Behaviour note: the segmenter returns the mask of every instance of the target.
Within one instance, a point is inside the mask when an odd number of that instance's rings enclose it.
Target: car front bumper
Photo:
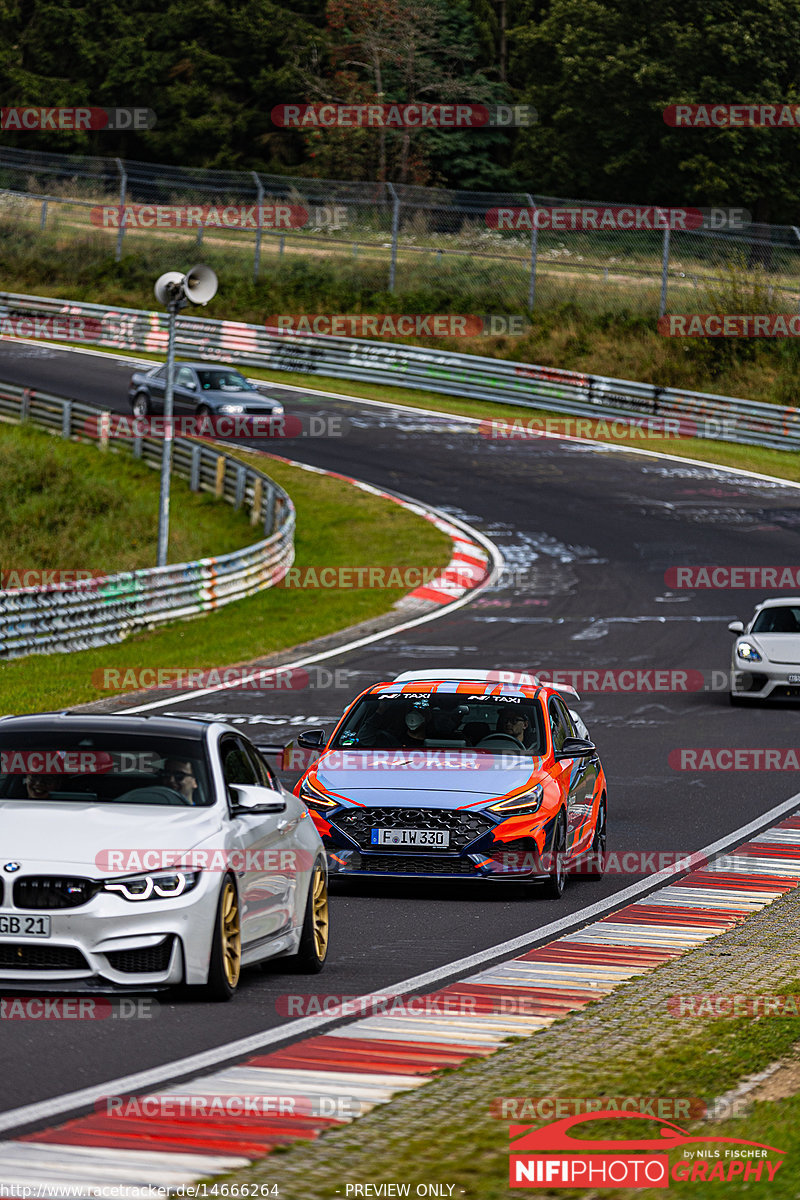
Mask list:
[[[132,902],[102,890],[84,905],[67,909],[19,909],[4,905],[1,912],[6,916],[50,918],[51,934],[46,938],[8,932],[0,936],[0,985],[1,989],[53,990],[56,985],[59,991],[136,990],[165,987],[181,983],[200,984],[206,982],[221,876],[204,871],[194,889],[177,898]]]

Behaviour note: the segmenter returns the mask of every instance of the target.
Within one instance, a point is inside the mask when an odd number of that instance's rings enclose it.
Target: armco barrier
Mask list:
[[[294,560],[295,509],[289,495],[263,473],[206,444],[175,438],[173,445],[173,470],[189,481],[193,491],[210,491],[238,507],[250,507],[252,525],[261,524],[266,536],[262,540],[231,553],[192,562],[118,573],[78,582],[0,590],[0,660],[28,654],[74,651],[120,641],[135,631],[167,621],[197,615],[269,587],[281,579]],[[2,383],[0,387],[0,421],[29,422],[67,438],[77,437],[108,446],[107,426],[97,419],[98,410],[63,398]],[[161,465],[162,438],[117,439],[114,451],[127,452],[155,469]]]
[[[368,381],[520,406],[594,417],[649,417],[680,420],[700,437],[791,450],[800,447],[800,415],[796,408],[696,392],[674,390],[649,384],[596,376],[513,361],[377,341],[279,332],[261,326],[185,315],[177,321],[177,353],[185,357],[221,360],[276,370],[317,374],[352,381]],[[166,352],[167,314],[0,292],[0,333],[161,354]]]

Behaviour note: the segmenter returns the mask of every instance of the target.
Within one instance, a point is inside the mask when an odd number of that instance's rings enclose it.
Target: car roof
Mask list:
[[[548,693],[563,693],[578,699],[578,691],[567,685],[558,685],[542,681],[535,675],[525,672],[447,668],[442,670],[430,669],[402,673],[391,682],[375,684],[369,691],[395,690],[401,693],[411,693],[423,690],[438,694],[500,695],[534,697],[542,690]],[[504,681],[503,676],[511,677]]]
[[[800,596],[787,596],[781,597],[769,598],[759,603],[756,607],[757,611],[764,608],[788,606],[792,605],[796,606],[800,606]]]
[[[175,367],[188,367],[199,370],[204,369],[214,369],[228,371],[234,371],[239,374],[243,374],[240,369],[236,364],[221,363],[216,361],[188,361],[176,360]],[[152,365],[156,368],[165,365],[156,363]]]
[[[133,733],[145,733],[158,736],[172,736],[190,740],[203,741],[207,729],[213,722],[184,717],[151,716],[146,714],[127,715],[108,713],[103,714],[79,713],[67,710],[14,716],[0,717],[0,734],[41,732],[54,734],[70,732]]]

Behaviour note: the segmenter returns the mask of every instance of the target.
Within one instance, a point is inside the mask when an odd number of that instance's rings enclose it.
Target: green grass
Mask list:
[[[199,669],[244,662],[322,636],[389,611],[403,593],[402,589],[291,590],[278,587],[231,604],[216,612],[129,638],[120,644],[60,656],[28,656],[0,665],[0,693],[3,711],[19,713],[65,707],[109,696],[94,684],[91,673],[107,668],[123,670],[142,667]],[[444,566],[450,560],[450,540],[431,524],[394,503],[363,492],[341,481],[313,474],[266,457],[243,454],[288,491],[297,508],[296,566],[361,565],[433,567]],[[157,502],[157,475],[148,472]],[[241,544],[253,540],[252,530],[237,516],[248,531]],[[119,506],[112,511],[120,533]],[[95,465],[98,451],[86,450]],[[70,445],[68,453],[83,449]],[[114,467],[123,462],[114,456]]]
[[[89,234],[23,228],[6,222],[0,223],[0,269],[5,290],[147,309],[153,309],[152,281],[164,270],[203,259],[218,272],[221,286],[206,315],[261,324],[273,314],[386,312],[395,313],[525,313],[524,270],[483,259],[466,252],[460,268],[441,267],[425,258],[404,266],[401,258],[396,293],[387,292],[387,263],[338,256],[328,247],[289,253],[281,260],[267,238],[260,282],[252,282],[252,243],[239,247],[210,235],[200,248],[193,237],[147,238],[129,237],[121,262],[113,262],[111,239],[99,231]],[[415,339],[421,344],[615,377],[648,381],[660,386],[707,391],[792,405],[800,398],[800,346],[789,340],[671,339],[657,333],[654,313],[641,312],[642,287],[605,291],[599,279],[557,280],[554,265],[544,262],[530,331],[519,338]],[[746,271],[723,272],[723,281],[695,294],[688,311],[771,311],[786,305],[761,299],[764,284]],[[669,311],[685,311],[688,305],[675,282]]]
[[[0,451],[3,467],[0,489],[3,517],[0,527],[0,562],[3,570],[93,568],[108,573],[155,566],[158,507],[158,475],[154,470],[126,455],[99,452],[94,446],[66,443],[39,429],[1,423],[0,428]],[[193,493],[186,481],[173,475],[169,559],[174,562],[184,562],[241,548],[257,539],[245,513],[206,493]]]
[[[452,1195],[467,1200],[507,1200],[518,1192],[508,1187],[508,1121],[491,1116],[492,1098],[522,1096],[704,1098],[708,1102],[734,1088],[741,1078],[761,1070],[790,1051],[800,1038],[800,1026],[795,1016],[770,1016],[757,1019],[716,1020],[695,1031],[687,1023],[663,1049],[648,1055],[613,1052],[562,1060],[555,1088],[552,1062],[546,1063],[548,1031],[532,1036],[484,1061],[473,1060],[452,1071],[443,1071],[433,1082],[370,1113],[349,1128],[325,1135],[325,1161],[316,1163],[313,1150],[306,1142],[225,1178],[240,1185],[276,1181],[289,1200],[337,1200],[346,1182],[437,1181],[455,1185]],[[795,1200],[800,1188],[800,1099],[788,1103],[758,1103],[747,1116],[724,1121],[675,1121],[695,1136],[726,1136],[764,1143],[786,1151],[785,1162],[770,1185],[761,1185],[771,1200]],[[670,1182],[671,1194],[696,1197],[739,1196],[754,1184]],[[596,1124],[596,1136],[618,1139],[644,1136],[639,1122],[612,1120]],[[594,1190],[536,1187],[525,1193],[537,1197],[598,1197]],[[604,1190],[599,1194],[612,1200],[664,1196],[664,1190]],[[775,992],[795,993],[799,986],[793,980]],[[545,1125],[550,1122],[524,1120],[523,1125]],[[673,1166],[680,1154],[676,1149],[669,1158]]]

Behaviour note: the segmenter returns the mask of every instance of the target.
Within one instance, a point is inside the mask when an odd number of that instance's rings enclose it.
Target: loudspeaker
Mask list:
[[[168,306],[175,290],[180,290],[184,280],[182,273],[175,271],[170,271],[160,276],[156,282],[154,288],[155,295],[159,303],[164,306]]]
[[[190,303],[205,305],[216,294],[218,286],[218,280],[214,270],[204,265],[200,264],[191,268],[184,278],[183,283],[183,290]]]

